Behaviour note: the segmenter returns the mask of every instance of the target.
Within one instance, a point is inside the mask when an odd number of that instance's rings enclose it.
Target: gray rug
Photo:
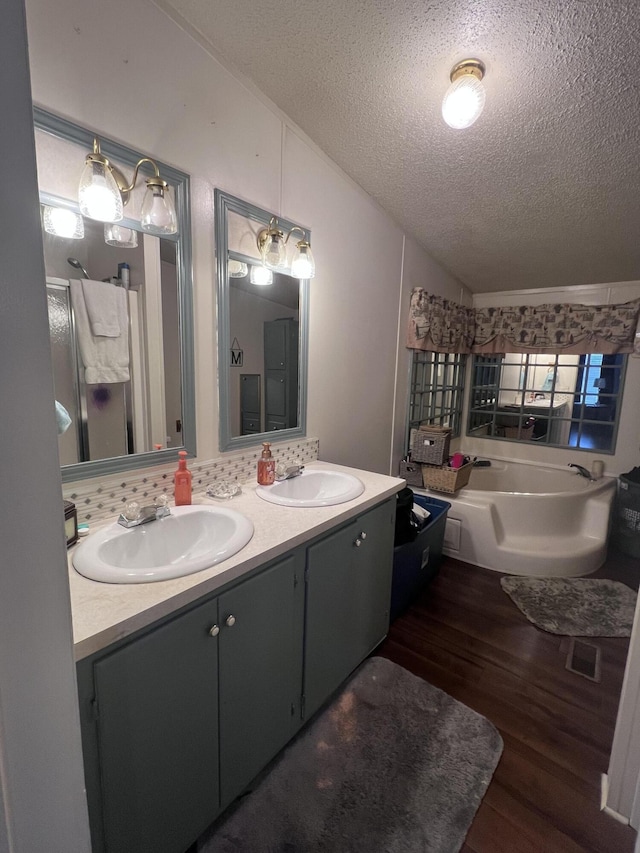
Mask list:
[[[327,709],[288,747],[271,771],[222,824],[218,823],[198,847],[199,853],[436,853],[458,852],[502,753],[502,738],[488,720],[402,668],[380,657],[368,659]]]
[[[529,621],[546,632],[569,636],[616,637],[630,637],[636,602],[637,593],[622,583],[604,579],[574,578],[536,578],[510,576],[501,578],[501,586]]]

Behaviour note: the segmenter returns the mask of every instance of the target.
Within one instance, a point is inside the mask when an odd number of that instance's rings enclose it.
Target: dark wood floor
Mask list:
[[[601,774],[607,770],[628,645],[627,639],[589,638],[602,649],[602,682],[596,683],[565,669],[570,639],[545,633],[530,624],[500,588],[500,574],[446,558],[432,584],[392,626],[387,639],[376,653],[391,659],[487,717],[497,726],[504,740],[504,753],[466,839],[461,853],[632,853],[636,832],[600,811]],[[595,576],[618,579],[637,589],[640,578],[640,562],[613,551],[604,567]]]

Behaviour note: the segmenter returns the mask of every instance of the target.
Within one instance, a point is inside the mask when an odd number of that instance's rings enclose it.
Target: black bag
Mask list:
[[[394,546],[398,546],[413,541],[420,530],[420,528],[413,514],[413,492],[410,488],[406,487],[397,493],[397,499]]]

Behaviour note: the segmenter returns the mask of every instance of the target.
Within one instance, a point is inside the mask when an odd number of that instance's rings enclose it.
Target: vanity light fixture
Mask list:
[[[252,265],[250,273],[250,282],[255,285],[262,286],[272,285],[273,281],[273,272],[263,264],[261,265]]]
[[[122,248],[136,248],[138,245],[137,231],[120,225],[116,223],[105,223],[104,228],[104,236],[106,244]]]
[[[248,271],[248,266],[246,263],[236,260],[229,260],[228,268],[229,272],[229,276],[233,278],[243,278],[247,275]]]
[[[137,181],[140,167],[145,162],[153,167],[154,175],[145,179],[147,187],[141,208],[141,227],[143,231],[159,235],[177,233],[177,217],[174,205],[169,192],[167,182],[162,179],[157,164],[152,159],[144,157],[139,160],[135,167],[132,180],[129,185],[123,174],[101,152],[99,139],[95,136],[92,153],[87,154],[79,186],[79,203],[81,213],[93,219],[105,222],[117,222],[123,219],[123,207],[128,201]]]
[[[68,239],[84,239],[84,223],[81,215],[65,208],[61,208],[48,205],[43,205],[43,225],[46,232],[52,235]]]
[[[479,59],[465,59],[454,66],[450,75],[451,84],[445,94],[442,104],[442,115],[445,122],[454,129],[463,129],[472,125],[477,119],[481,113],[485,102],[485,91],[482,81],[486,70],[484,65]]]
[[[297,243],[291,265],[291,276],[300,279],[309,279],[315,277],[315,262],[304,229],[294,225],[286,235],[279,228],[277,218],[272,216],[270,220],[268,228],[262,229],[257,236],[257,245],[265,267],[270,270],[280,270],[286,268],[286,246],[291,235],[297,231],[303,236]]]

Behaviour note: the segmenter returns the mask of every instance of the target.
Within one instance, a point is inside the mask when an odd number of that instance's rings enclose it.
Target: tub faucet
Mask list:
[[[568,463],[568,467],[576,468],[579,474],[579,475],[589,480],[589,481],[593,481],[593,478],[588,470],[582,466],[574,463]]]
[[[154,505],[140,507],[140,506],[135,500],[128,503],[118,519],[118,524],[127,528],[136,527],[149,522],[161,519],[171,514],[166,495],[162,495],[155,501]]]

